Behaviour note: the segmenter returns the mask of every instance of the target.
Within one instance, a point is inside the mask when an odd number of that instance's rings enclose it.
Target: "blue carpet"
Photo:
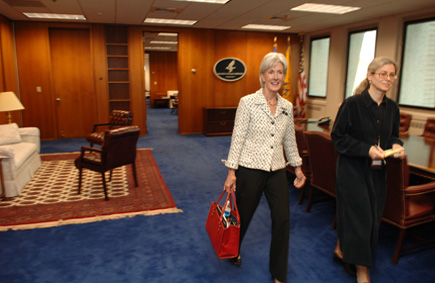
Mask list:
[[[148,109],[149,134],[139,139],[138,148],[153,148],[153,155],[178,208],[182,209],[184,213],[149,216],[143,216],[78,225],[71,225],[52,228],[21,231],[9,231],[0,233],[0,282],[7,282],[177,282],[271,282],[268,266],[268,258],[270,238],[270,216],[265,198],[261,201],[244,241],[242,248],[243,265],[239,268],[232,266],[228,261],[217,259],[205,229],[205,222],[211,201],[216,201],[222,190],[227,171],[220,160],[227,157],[231,137],[206,137],[202,135],[178,135],[177,130],[177,115],[170,115],[170,109]],[[333,200],[315,203],[310,213],[304,213],[305,205],[297,205],[299,191],[289,185],[291,208],[291,227],[288,281],[297,283],[314,282],[354,282],[353,278],[347,275],[343,269],[332,261],[332,254],[336,241],[336,232],[330,228],[334,217],[334,205]],[[390,263],[399,231],[393,227],[382,225],[380,235],[376,265],[371,271],[372,282],[407,282],[434,282],[435,247],[428,247],[401,257],[398,264],[394,267]],[[84,138],[41,142],[42,153],[79,151],[81,146],[86,144]],[[435,235],[435,225],[429,225],[420,229],[423,234]]]

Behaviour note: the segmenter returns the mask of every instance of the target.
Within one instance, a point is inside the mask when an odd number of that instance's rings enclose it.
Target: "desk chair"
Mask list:
[[[295,127],[295,136],[299,154],[302,159],[302,164],[301,169],[307,179],[304,186],[300,190],[300,194],[298,202],[298,205],[301,205],[303,203],[307,189],[310,185],[311,179],[311,169],[309,157],[308,147],[304,133],[304,131],[302,127],[296,124],[295,123],[294,129]],[[295,175],[295,171],[293,167],[287,165],[287,171],[294,175]]]
[[[428,118],[424,129],[423,136],[427,138],[435,139],[435,118]]]
[[[403,159],[399,158],[387,158],[387,197],[382,220],[399,228],[400,230],[398,239],[391,263],[395,265],[398,261],[400,254],[406,251],[417,248],[430,243],[435,243],[435,240],[424,240],[420,237],[414,237],[421,241],[417,244],[402,248],[406,234],[413,236],[408,230],[414,227],[435,221],[435,212],[434,208],[435,194],[435,181],[419,185],[410,185],[410,175],[406,155]],[[434,234],[428,236],[434,237]]]
[[[97,129],[103,128],[114,129],[126,126],[130,126],[132,124],[133,114],[132,112],[123,110],[113,110],[111,113],[109,122],[103,123],[94,124],[93,128],[92,133],[87,136],[86,139],[90,144],[91,148],[95,144],[102,145],[104,141],[104,137],[105,133],[103,130],[97,131]]]
[[[79,170],[79,174],[78,195],[81,191],[82,177],[82,172],[84,168],[101,173],[104,191],[106,200],[108,200],[107,188],[106,185],[105,172],[110,170],[110,182],[112,175],[112,170],[118,167],[131,164],[133,168],[134,179],[136,188],[138,186],[135,163],[137,142],[139,137],[140,131],[139,126],[129,126],[116,129],[108,130],[104,131],[104,141],[101,148],[97,148],[85,146],[81,147],[81,154],[75,161],[75,165]]]
[[[171,96],[172,104],[171,114],[179,115],[178,114],[178,93],[177,95],[173,95]]]
[[[410,124],[412,119],[412,115],[410,114],[404,113],[400,113],[400,126],[399,130],[400,134],[407,134],[409,130]]]
[[[330,135],[322,132],[312,131],[305,131],[305,137],[307,142],[311,171],[311,187],[309,199],[305,212],[309,212],[313,203],[314,194],[316,189],[334,198],[335,200],[336,193],[335,189],[336,183],[336,164],[338,155],[331,139]],[[334,222],[333,228],[335,225],[335,220]]]

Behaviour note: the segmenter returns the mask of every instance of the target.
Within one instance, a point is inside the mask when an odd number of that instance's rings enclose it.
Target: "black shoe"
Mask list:
[[[237,257],[231,258],[229,259],[231,263],[238,267],[242,266],[241,265],[241,257],[239,254]]]
[[[346,271],[346,272],[352,276],[356,276],[356,266],[353,264],[347,263],[342,260],[344,259],[339,258],[334,252],[333,258],[334,262],[335,262],[342,265]]]

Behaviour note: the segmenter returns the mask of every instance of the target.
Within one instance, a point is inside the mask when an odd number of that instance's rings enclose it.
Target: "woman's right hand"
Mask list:
[[[233,169],[229,169],[226,181],[225,180],[224,189],[225,191],[230,192],[231,187],[235,192],[236,190],[236,181],[235,170]]]
[[[382,148],[372,145],[369,151],[369,155],[372,160],[380,160],[384,159],[385,155],[385,154]]]

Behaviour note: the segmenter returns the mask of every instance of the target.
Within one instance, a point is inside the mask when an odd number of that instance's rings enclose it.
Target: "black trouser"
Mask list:
[[[250,222],[264,192],[271,211],[272,225],[272,236],[270,250],[270,271],[273,277],[283,282],[286,282],[287,273],[289,242],[289,231],[290,227],[289,206],[289,195],[286,172],[285,169],[272,172],[239,167],[236,173],[237,180],[236,183],[236,199],[241,221],[240,238],[240,246]]]

